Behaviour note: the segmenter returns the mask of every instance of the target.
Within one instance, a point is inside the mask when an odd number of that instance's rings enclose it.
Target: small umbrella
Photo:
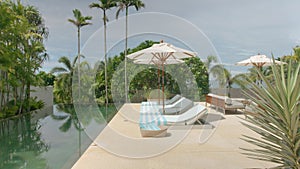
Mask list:
[[[186,58],[195,57],[197,53],[176,47],[168,43],[164,43],[162,40],[161,43],[152,45],[151,47],[147,48],[131,54],[127,56],[129,58],[134,60],[134,63],[139,64],[154,64],[162,67],[162,84],[163,94],[164,92],[164,65],[168,64],[172,64],[183,63],[182,59]],[[163,99],[163,112],[164,110],[164,97]]]
[[[265,55],[261,55],[259,54],[257,55],[251,56],[250,58],[236,63],[236,65],[245,66],[254,66],[258,68],[259,69],[260,69],[264,66],[270,66],[275,63],[276,64],[280,65],[282,64],[286,64],[285,62],[281,62],[281,61],[274,60],[274,61],[273,63],[273,59],[269,58]]]
[[[149,65],[147,64],[151,65],[149,64],[158,65],[164,65],[175,64],[184,63],[184,61],[179,59],[169,59],[164,62],[160,61],[162,60],[155,59],[151,60],[141,59],[139,60],[134,60],[133,62],[137,64],[145,64]]]
[[[269,66],[273,64],[273,60],[272,59],[267,57],[266,55],[262,55],[258,54],[258,55],[251,56],[250,58],[236,63],[236,65],[245,66],[255,66],[259,68],[263,67],[264,66]],[[285,64],[285,62],[283,62],[275,60],[275,64],[281,65],[279,64]]]

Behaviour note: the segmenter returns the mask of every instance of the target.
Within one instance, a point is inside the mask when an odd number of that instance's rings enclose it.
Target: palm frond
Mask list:
[[[59,58],[58,62],[61,63],[63,63],[66,67],[68,70],[72,70],[72,66],[68,57],[64,56],[60,58]]]
[[[55,67],[53,68],[52,69],[50,72],[52,73],[55,73],[68,72],[68,70],[62,67]]]
[[[97,3],[93,3],[88,6],[91,8],[102,8],[99,6],[101,5]]]

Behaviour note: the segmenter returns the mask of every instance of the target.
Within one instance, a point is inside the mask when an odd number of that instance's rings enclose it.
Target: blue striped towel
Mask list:
[[[168,124],[167,123],[167,120],[162,115],[159,111],[159,107],[157,103],[158,102],[143,102],[141,103],[140,114],[140,120],[139,125],[140,123],[140,128],[146,130],[160,130],[159,126]]]

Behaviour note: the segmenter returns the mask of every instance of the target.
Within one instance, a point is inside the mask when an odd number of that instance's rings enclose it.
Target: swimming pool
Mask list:
[[[46,108],[41,111],[24,115],[6,120],[0,121],[0,169],[18,169],[22,168],[35,169],[69,169],[73,165],[92,142],[90,138],[85,133],[81,127],[76,115],[75,111],[72,105],[54,105],[56,106]]]

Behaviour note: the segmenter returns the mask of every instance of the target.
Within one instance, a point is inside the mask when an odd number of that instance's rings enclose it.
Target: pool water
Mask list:
[[[55,105],[55,106],[47,108],[41,111],[24,115],[6,120],[0,121],[0,169],[70,169],[73,165],[92,142],[83,130],[76,115],[75,111],[72,105]]]

